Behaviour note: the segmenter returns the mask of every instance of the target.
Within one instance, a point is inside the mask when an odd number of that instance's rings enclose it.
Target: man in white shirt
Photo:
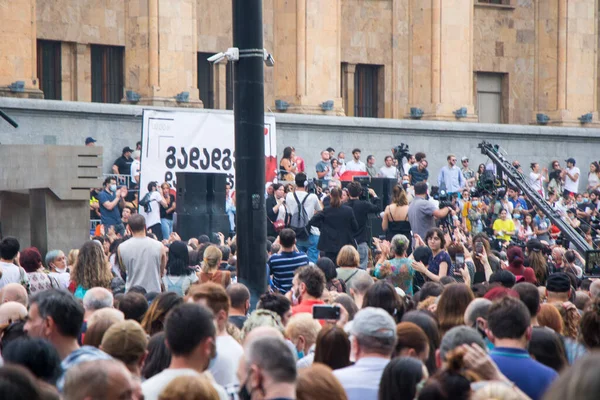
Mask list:
[[[307,179],[305,173],[298,173],[295,177],[296,187],[294,191],[287,194],[286,199],[286,203],[288,214],[293,217],[295,213],[299,213],[299,207],[303,207],[306,212],[307,220],[311,219],[315,213],[322,210],[321,204],[316,194],[311,193],[307,193],[304,186]],[[320,233],[319,229],[315,227],[311,227],[308,238],[297,238],[296,247],[301,251],[306,253],[310,262],[316,263],[319,257],[319,252],[317,248]]]
[[[349,400],[377,399],[382,373],[389,362],[396,342],[396,323],[387,312],[380,308],[366,307],[357,313],[350,328],[351,358],[355,357],[355,365],[332,371],[343,387]]]
[[[415,155],[408,155],[407,160],[407,161],[404,165],[403,163],[404,174],[408,174],[408,172],[413,166],[417,165],[417,161],[416,160]]]
[[[567,168],[561,173],[561,177],[563,178],[565,183],[563,195],[565,196],[572,195],[576,196],[578,192],[579,181],[580,175],[580,169],[575,166],[576,162],[575,158],[570,158],[566,160],[567,164]]]
[[[227,332],[228,318],[230,303],[227,293],[222,285],[211,282],[207,282],[196,286],[190,290],[189,296],[193,302],[209,308],[213,312],[214,318],[214,322],[217,328],[216,339],[216,358],[209,368],[210,372],[214,378],[215,382],[224,387],[239,384],[236,374],[236,370],[240,361],[244,354],[242,346]]]
[[[548,169],[546,168],[540,169],[539,163],[532,163],[531,166],[532,171],[530,172],[529,179],[529,183],[532,188],[539,193],[542,198],[545,198],[543,184],[543,182],[548,180]]]
[[[362,161],[360,161],[361,150],[357,148],[356,148],[352,151],[353,159],[353,160],[346,162],[346,171],[366,172],[367,171],[366,166]]]
[[[165,208],[169,206],[158,189],[158,183],[154,181],[149,183],[147,188],[149,193],[149,199],[147,205],[140,205],[140,213],[146,218],[146,225],[151,232],[155,235],[159,241],[169,238],[163,238],[162,232],[162,228],[160,220],[160,208],[162,204]]]
[[[166,252],[162,243],[151,238],[147,237],[145,218],[139,214],[133,214],[129,220],[129,227],[132,233],[132,237],[118,246],[117,255],[127,272],[126,291],[135,286],[141,286],[145,288],[147,292],[161,292],[161,281],[167,261]]]
[[[5,237],[0,243],[0,270],[2,273],[0,280],[0,289],[10,283],[15,283],[22,284],[28,282],[27,274],[19,267],[13,263],[14,259],[18,257],[20,248],[20,245],[17,239],[13,237]]]
[[[381,167],[379,171],[379,176],[381,177],[397,179],[398,177],[398,173],[397,169],[393,164],[393,160],[392,156],[389,155],[384,158],[385,166]]]
[[[165,340],[172,354],[170,366],[158,374],[147,380],[142,385],[142,390],[145,400],[157,400],[164,389],[171,381],[180,376],[205,376],[209,379],[219,395],[220,400],[229,399],[223,387],[216,383],[210,374],[205,373],[211,362],[216,356],[216,349],[215,340],[216,330],[213,320],[213,316],[210,310],[197,304],[186,303],[178,306],[169,312],[165,322]]]
[[[140,180],[140,171],[141,167],[140,160],[140,152],[139,150],[135,150],[132,154],[133,161],[131,165],[131,175],[130,173],[131,180],[131,184],[134,185],[139,184]]]

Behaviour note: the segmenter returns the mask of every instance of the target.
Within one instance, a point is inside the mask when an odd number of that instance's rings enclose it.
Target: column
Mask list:
[[[37,76],[37,48],[36,25],[36,0],[10,0],[0,2],[0,96],[34,98],[43,98],[43,94],[39,89],[39,84]],[[10,85],[18,81],[24,82],[23,87],[16,91],[10,89]]]
[[[341,75],[340,31],[341,17],[341,0],[297,0],[286,2],[276,2],[274,6],[275,65],[274,70],[275,78],[275,99],[289,102],[288,112],[323,115],[345,115],[340,91]],[[320,104],[330,100],[334,102],[333,110],[323,111]]]
[[[600,126],[598,118],[598,88],[597,84],[598,74],[597,54],[598,40],[598,11],[597,0],[550,0],[542,5],[537,3],[536,12],[536,25],[535,108],[531,123],[537,123],[537,114],[546,114],[549,118],[548,125],[567,126],[582,126],[582,116],[592,113],[592,121],[583,126]]]
[[[354,80],[356,68],[356,64],[344,63],[343,74],[342,78],[343,80],[343,87],[344,109],[347,116],[354,116],[355,98],[354,100],[355,93]]]
[[[92,98],[91,75],[91,48],[89,45],[76,43],[73,44],[74,52],[74,58],[73,85],[74,101],[84,101],[89,102]]]
[[[197,86],[197,11],[196,0],[127,0],[126,27],[125,82],[125,90],[133,90],[141,96],[139,105],[194,107],[202,107]],[[189,102],[177,102],[176,95],[183,92],[189,92]]]
[[[459,119],[463,122],[477,120],[474,109],[472,88],[473,74],[472,62],[473,0],[410,0],[410,12],[412,22],[409,33],[409,107],[421,108],[424,112],[423,119],[456,121],[455,111],[463,107],[467,109],[467,117]]]
[[[226,93],[227,89],[226,74],[226,69],[231,66],[227,63],[223,62],[213,66],[213,73],[214,103],[214,108],[222,110],[226,109]]]

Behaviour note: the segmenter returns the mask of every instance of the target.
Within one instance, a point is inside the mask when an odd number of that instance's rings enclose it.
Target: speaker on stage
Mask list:
[[[229,220],[225,210],[225,195],[226,175],[214,173],[176,172],[177,186],[176,208],[177,216],[177,221],[175,229],[183,241],[204,234],[209,235],[214,232],[221,232],[226,235],[230,232]]]
[[[370,186],[382,200],[382,207],[384,208],[391,203],[392,199],[392,195],[394,186],[397,185],[397,180],[393,178],[371,178]]]

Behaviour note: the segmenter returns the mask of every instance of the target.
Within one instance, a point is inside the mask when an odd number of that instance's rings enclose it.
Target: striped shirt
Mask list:
[[[287,293],[292,287],[292,282],[295,270],[299,267],[304,266],[309,264],[309,260],[306,254],[302,252],[282,252],[279,254],[275,254],[271,256],[268,262],[269,275],[273,275],[272,284],[273,288],[279,290],[280,293]]]

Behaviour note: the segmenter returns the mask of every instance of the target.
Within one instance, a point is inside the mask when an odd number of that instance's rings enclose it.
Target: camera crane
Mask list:
[[[580,253],[584,254],[593,249],[575,229],[570,225],[562,220],[561,216],[543,199],[537,191],[533,190],[525,180],[524,175],[512,166],[501,153],[498,145],[493,145],[483,140],[478,146],[483,154],[490,158],[501,172],[505,174],[513,185],[519,188],[529,199],[533,203],[551,220],[553,224],[559,228],[561,232],[575,247]]]

